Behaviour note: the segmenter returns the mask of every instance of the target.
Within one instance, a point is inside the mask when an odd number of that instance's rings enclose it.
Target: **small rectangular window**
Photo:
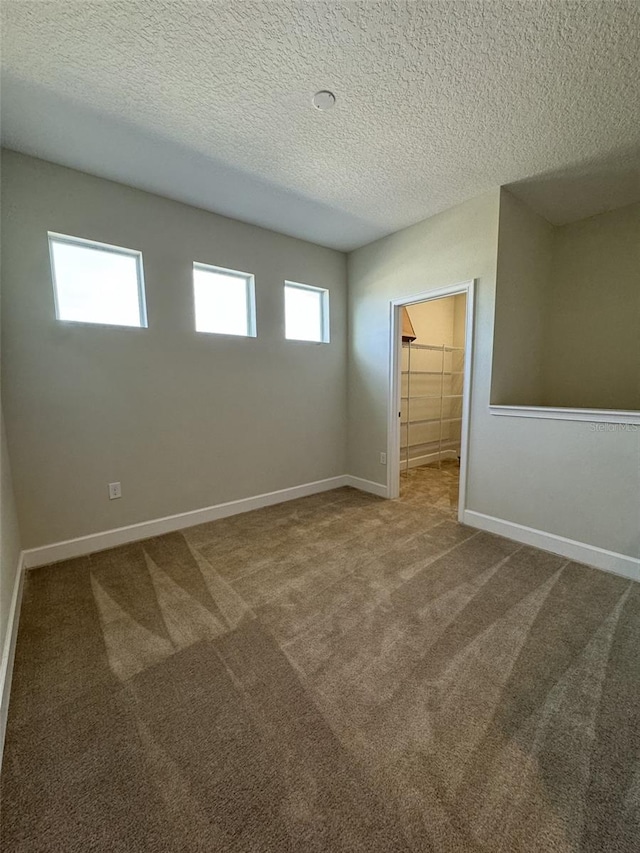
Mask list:
[[[285,286],[285,335],[288,340],[293,340],[329,343],[329,297],[328,290],[307,285],[286,281]]]
[[[255,306],[255,281],[253,275],[198,263],[193,264],[193,275],[196,331],[210,333],[252,337],[256,337]]]
[[[147,327],[141,252],[49,232],[48,236],[57,319],[63,321],[137,327]]]

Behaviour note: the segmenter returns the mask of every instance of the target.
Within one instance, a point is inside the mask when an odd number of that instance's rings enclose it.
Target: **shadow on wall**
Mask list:
[[[562,225],[640,201],[640,146],[617,149],[603,157],[590,159],[568,168],[548,172],[506,185],[506,189],[554,225]]]
[[[372,219],[364,221],[353,215],[291,191],[287,191],[263,178],[237,169],[159,134],[150,133],[126,121],[112,117],[106,123],[104,115],[55,92],[4,73],[2,83],[3,128],[12,127],[13,135],[3,132],[2,143],[5,148],[17,148],[24,153],[207,210],[214,208],[216,213],[312,242],[345,251],[385,235],[389,231],[374,220],[376,211],[372,208]],[[74,129],[72,146],[65,145],[63,156],[57,144],[50,142],[58,139],[61,123]],[[177,193],[168,192],[166,174],[170,164],[174,186],[181,188]],[[28,150],[16,142],[26,138],[33,140]],[[239,137],[236,144],[246,146],[246,137]],[[121,156],[122,151],[128,152],[125,161]]]
[[[640,188],[635,160],[630,153],[618,161],[617,179],[607,183],[605,170],[598,177],[577,172],[563,178],[550,176],[529,182],[526,192],[518,188],[520,199],[504,188],[501,195],[491,402],[496,405],[537,406],[633,411],[640,410],[640,348],[637,331],[640,326]],[[589,212],[600,179],[610,191],[601,195],[600,206],[633,197],[637,200],[600,213]],[[550,224],[580,211],[582,215],[564,224]],[[524,195],[535,201],[536,210],[521,200]]]

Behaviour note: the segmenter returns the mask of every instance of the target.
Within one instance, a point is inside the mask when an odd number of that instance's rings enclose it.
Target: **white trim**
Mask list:
[[[15,576],[13,592],[3,644],[0,666],[0,766],[1,768],[7,722],[10,694],[17,637],[24,582],[24,553],[19,558]]]
[[[575,561],[640,582],[640,559],[594,546],[564,537],[470,510],[466,510],[462,521],[466,525],[500,535],[513,540],[561,555]]]
[[[353,484],[347,483],[348,477],[343,475],[300,485],[263,494],[180,513],[108,530],[35,548],[30,548],[24,552],[24,567],[30,569],[104,550],[166,533],[234,515],[267,506],[306,497]]]
[[[492,415],[545,419],[580,421],[607,423],[613,424],[618,423],[640,425],[640,411],[550,407],[527,406],[493,405],[488,408]]]
[[[238,500],[227,502],[204,508],[96,533],[81,537],[26,550],[24,554],[24,564],[26,568],[33,568],[107,549],[131,542],[161,535],[188,527],[220,519],[249,511],[349,485],[353,485],[347,476],[342,475]]]
[[[387,486],[350,475],[341,475],[251,497],[223,503],[200,509],[100,532],[77,538],[26,550],[23,554],[24,568],[29,569],[88,554],[182,529],[303,497],[347,486],[387,498]]]
[[[379,483],[351,475],[345,475],[345,485],[350,486],[359,490],[373,494],[384,498],[388,498],[388,487]]]
[[[400,434],[398,414],[401,408],[400,401],[401,386],[400,379],[401,349],[401,308],[409,305],[462,294],[466,295],[465,356],[463,383],[463,399],[461,433],[460,474],[458,509],[458,520],[462,523],[466,503],[471,401],[471,380],[473,356],[473,340],[475,309],[475,279],[390,300],[389,345],[389,375],[387,437],[387,496],[392,499],[399,497],[400,449]]]

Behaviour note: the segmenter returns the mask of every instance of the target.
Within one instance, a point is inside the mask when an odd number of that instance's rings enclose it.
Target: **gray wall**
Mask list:
[[[472,392],[468,509],[632,556],[640,555],[640,430],[589,423],[497,417],[489,413],[495,302],[500,191],[493,191],[350,254],[350,316],[348,460],[345,456],[347,394],[345,384],[346,304],[344,255],[21,155],[6,153],[3,180],[4,277],[3,402],[24,548],[40,545],[345,473],[384,484],[387,470],[377,461],[386,444],[390,299],[476,277],[478,284]],[[46,230],[56,230],[144,251],[149,330],[59,325],[54,319]],[[192,259],[256,273],[259,336],[255,341],[199,335],[192,331],[191,270]],[[286,277],[331,289],[332,339],[330,346],[284,342],[282,283]],[[105,484],[121,479],[124,498],[109,502]],[[511,205],[503,207],[503,223],[508,220]]]
[[[485,414],[490,376],[498,226],[499,194],[496,190],[355,251],[349,255],[350,356],[349,365],[349,473],[380,483],[386,481],[386,468],[378,463],[379,452],[387,449],[387,402],[389,375],[389,344],[390,300],[474,278],[479,278],[477,313],[478,338],[473,381],[472,419],[482,419]],[[480,457],[473,453],[470,486],[479,485],[474,468]]]
[[[543,377],[543,340],[545,328],[548,291],[550,284],[554,230],[553,226],[506,190],[502,188],[500,196],[500,216],[498,248],[495,323],[491,400],[495,404],[524,405],[534,406],[543,404],[545,393]]]
[[[503,188],[501,195],[491,401],[495,404],[605,409],[640,409],[640,203],[556,228]]]
[[[546,298],[545,326],[541,352],[544,377],[544,405],[584,408],[631,409],[640,410],[640,204],[634,204],[555,229],[552,266]]]
[[[3,356],[5,417],[23,545],[28,548],[334,476],[345,473],[346,421],[346,260],[344,254],[12,152],[3,152]],[[48,229],[143,251],[149,328],[145,330],[58,323],[55,319],[47,242]],[[258,338],[231,338],[198,334],[193,329],[191,266],[194,260],[256,274]],[[284,341],[283,283],[286,278],[330,289],[331,343],[322,345]],[[109,502],[107,483],[121,480],[123,498]]]
[[[387,470],[378,463],[378,452],[386,449],[386,433],[389,350],[389,300],[473,278],[478,279],[472,393],[468,496],[468,509],[634,557],[640,557],[640,430],[579,422],[500,417],[489,413],[495,298],[499,202],[498,189],[367,246],[350,254],[349,473],[383,484]]]

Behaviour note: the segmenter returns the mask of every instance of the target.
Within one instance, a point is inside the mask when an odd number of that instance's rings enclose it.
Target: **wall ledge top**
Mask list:
[[[640,411],[628,410],[617,410],[530,406],[497,405],[491,404],[488,409],[492,415],[558,420],[585,421],[593,423],[612,424],[624,424],[636,426],[640,429]]]

